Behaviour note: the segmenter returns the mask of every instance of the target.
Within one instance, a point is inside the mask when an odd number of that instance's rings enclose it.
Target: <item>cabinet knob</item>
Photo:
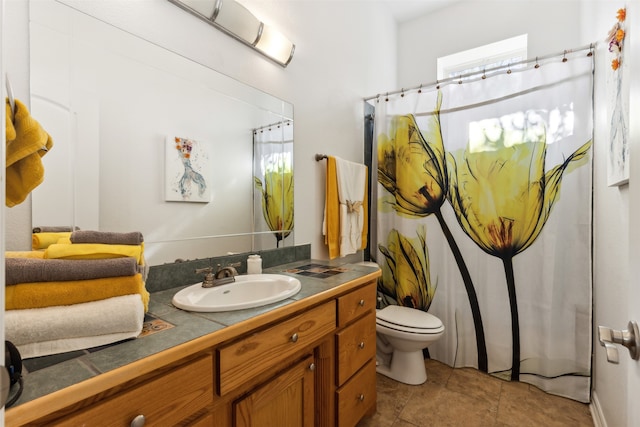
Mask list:
[[[362,402],[363,400],[364,402],[364,394],[360,394],[358,397],[358,400]]]
[[[358,345],[358,346],[360,349],[364,349],[365,345],[365,343],[364,342],[360,342]]]
[[[311,371],[315,371],[316,367],[314,363],[311,363],[309,366],[309,370]]]
[[[299,334],[295,333],[291,336],[291,341],[295,343],[296,342],[298,341],[298,335]]]
[[[132,421],[130,425],[132,427],[142,427],[146,424],[145,423],[146,420],[144,415],[137,415]]]
[[[363,307],[365,303],[365,300],[363,299],[361,299],[358,304],[359,304],[359,306]]]

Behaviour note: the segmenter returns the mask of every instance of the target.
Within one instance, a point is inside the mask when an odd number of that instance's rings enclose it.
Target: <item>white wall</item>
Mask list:
[[[640,321],[640,263],[638,262],[640,251],[640,194],[637,187],[640,180],[640,149],[640,122],[634,119],[640,115],[640,80],[637,76],[640,69],[640,35],[638,31],[640,19],[640,2],[634,0],[627,3],[627,7],[629,43],[626,52],[626,57],[629,62],[632,78],[630,82],[630,128],[629,139],[631,143],[630,150],[637,155],[631,157],[630,167],[629,202],[628,220],[629,226],[627,233],[629,237],[628,258],[624,259],[629,264],[629,281],[621,284],[621,286],[628,286],[628,295],[625,304],[629,313],[626,320],[633,320]],[[640,394],[640,364],[636,361],[628,361],[629,367],[616,373],[618,379],[627,378],[626,397],[626,426],[640,425],[640,406],[637,402],[637,398]],[[608,306],[603,306],[605,313],[612,313],[621,305],[620,300]],[[616,398],[616,393],[612,391],[612,396],[606,396],[607,403]],[[615,264],[609,264],[607,270],[615,269]],[[602,291],[606,292],[606,285],[610,282],[604,282]],[[604,375],[598,374],[598,380]],[[624,400],[624,393],[619,397]],[[618,387],[623,387],[621,382]],[[615,426],[609,422],[609,426]]]
[[[166,1],[140,0],[135,2],[118,0],[88,2],[63,0],[68,4],[99,18],[185,55],[221,72],[294,104],[295,134],[295,244],[311,243],[313,258],[328,258],[321,234],[324,187],[324,163],[313,160],[316,153],[326,153],[359,162],[363,160],[363,98],[395,85],[395,21],[381,6],[363,2],[306,1],[302,2],[246,0],[244,4],[267,23],[275,25],[297,45],[292,63],[285,69],[275,65],[245,46]],[[8,52],[8,68],[17,98],[28,99],[28,15],[23,1],[8,0],[8,19],[12,19],[12,34],[18,47]],[[8,239],[11,250],[30,249],[30,203],[25,203],[18,208],[7,210],[7,228],[14,232]]]
[[[577,26],[579,19],[579,1],[547,1],[543,0],[527,1],[478,1],[468,0],[458,2],[449,7],[404,23],[398,27],[398,82],[400,87],[411,87],[435,82],[437,77],[437,58],[523,34],[528,34],[528,56],[531,58],[581,46],[580,35]]]
[[[626,396],[627,383],[630,379],[627,374],[631,366],[638,364],[630,359],[626,349],[620,348],[620,365],[615,365],[607,362],[605,351],[598,343],[597,325],[602,325],[622,329],[626,328],[629,317],[624,301],[629,301],[630,268],[628,256],[630,223],[629,218],[630,186],[607,187],[607,144],[609,133],[606,103],[607,97],[605,79],[606,74],[610,69],[611,56],[602,35],[606,35],[616,21],[616,11],[622,5],[605,1],[584,3],[582,21],[582,36],[585,42],[594,41],[599,42],[595,57],[596,61],[594,96],[594,278],[594,323],[593,398],[604,423],[609,426],[633,425],[627,423],[627,411],[637,405],[628,406]]]

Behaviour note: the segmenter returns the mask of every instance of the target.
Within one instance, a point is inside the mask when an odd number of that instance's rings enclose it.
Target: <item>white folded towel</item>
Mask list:
[[[127,332],[108,334],[91,337],[85,337],[61,339],[48,341],[36,342],[17,346],[19,352],[22,358],[25,359],[69,352],[97,347],[135,338],[140,334],[140,331]]]
[[[5,337],[17,347],[23,358],[34,357],[88,348],[138,336],[142,330],[144,318],[144,306],[140,295],[132,294],[79,304],[31,309],[9,310],[5,312]]]
[[[364,227],[364,209],[362,205],[366,188],[367,169],[365,165],[352,162],[336,157],[336,171],[338,187],[338,195],[340,203],[340,257],[355,253],[362,247],[362,234]]]

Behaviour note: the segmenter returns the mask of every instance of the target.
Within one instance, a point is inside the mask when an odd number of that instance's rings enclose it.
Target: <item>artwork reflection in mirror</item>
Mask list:
[[[208,143],[187,138],[175,137],[168,137],[166,142],[165,163],[165,201],[201,202],[210,203],[211,191],[211,174],[212,162],[209,154]]]
[[[293,245],[293,179],[292,172],[293,144],[292,105],[168,50],[57,2],[44,0],[30,3],[31,111],[56,139],[57,147],[45,160],[45,181],[32,195],[32,221],[34,226],[59,225],[77,226],[82,229],[120,232],[139,231],[145,236],[145,255],[149,265],[157,265],[178,259],[197,259],[223,255],[229,252],[246,252]],[[166,200],[165,155],[168,135],[207,143],[209,176],[204,178],[210,185],[202,198],[212,203],[175,203]],[[282,131],[265,142],[264,170],[258,174],[253,171],[263,167],[253,164],[254,148],[264,142],[252,139],[255,130],[280,122],[290,122],[288,136]],[[269,210],[255,204],[256,198],[270,194]],[[254,175],[264,183],[268,179],[273,181],[257,189]],[[192,182],[192,200],[200,196]],[[280,170],[278,179],[270,174]]]

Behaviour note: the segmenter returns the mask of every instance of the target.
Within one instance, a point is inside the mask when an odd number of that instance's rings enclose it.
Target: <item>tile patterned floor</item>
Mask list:
[[[511,383],[490,376],[474,369],[466,368],[454,369],[434,360],[425,360],[428,381],[420,386],[411,386],[395,382],[379,374],[377,378],[377,413],[361,421],[357,427],[442,427],[446,426],[483,427],[566,427],[590,427],[594,426],[588,405],[564,398],[547,394],[533,386],[523,383]]]

